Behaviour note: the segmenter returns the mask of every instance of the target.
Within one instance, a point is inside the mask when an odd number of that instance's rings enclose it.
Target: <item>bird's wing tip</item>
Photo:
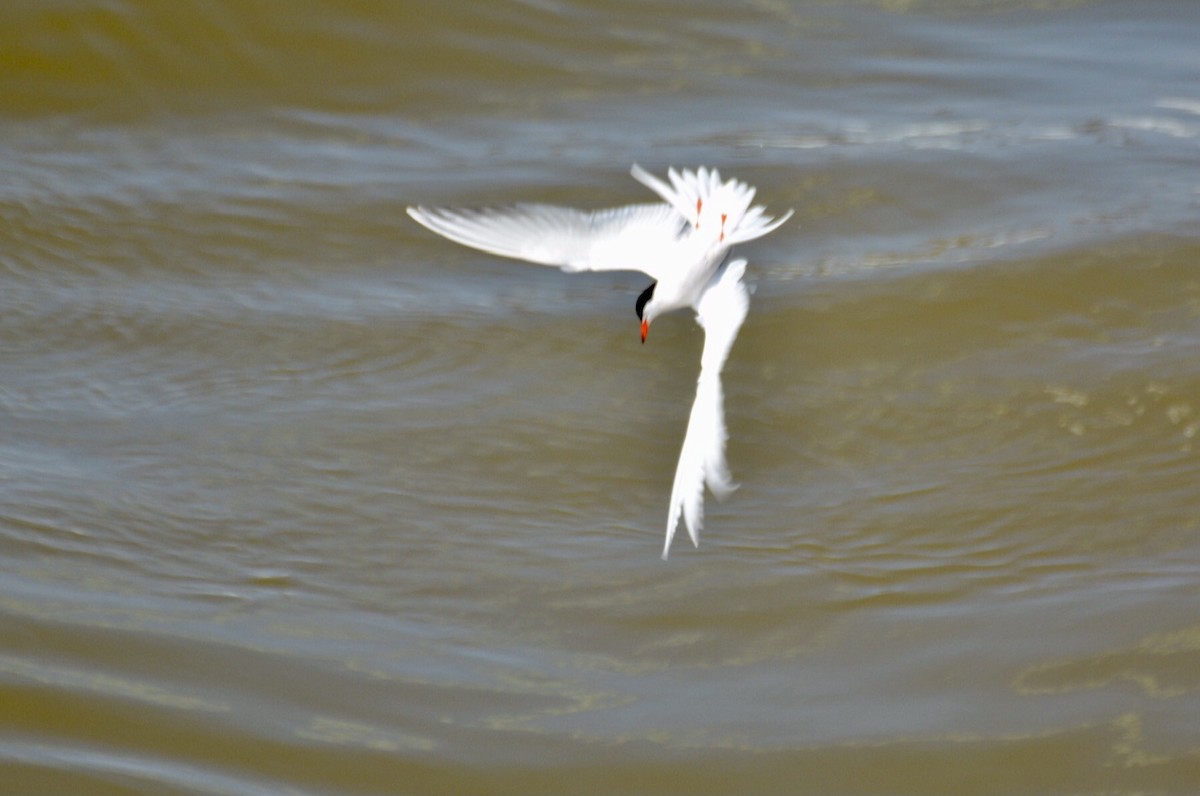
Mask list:
[[[405,210],[406,214],[415,221],[424,225],[431,215],[431,209],[423,205],[410,205]]]
[[[739,483],[726,482],[717,484],[709,483],[708,486],[718,500],[722,502],[739,489],[741,484]]]

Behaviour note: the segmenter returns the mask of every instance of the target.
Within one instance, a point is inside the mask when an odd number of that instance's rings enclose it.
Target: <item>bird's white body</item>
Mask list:
[[[717,170],[668,171],[669,185],[634,165],[631,174],[661,197],[665,203],[636,205],[591,212],[535,203],[478,211],[409,207],[408,214],[425,227],[456,242],[495,254],[559,267],[567,271],[600,270],[639,270],[655,279],[636,304],[644,340],[650,321],[666,312],[691,307],[706,334],[697,389],[672,489],[663,558],[667,556],[681,512],[694,545],[703,522],[703,490],[705,483],[720,498],[733,490],[724,453],[726,439],[720,371],[748,310],[749,295],[741,280],[747,262],[725,260],[732,245],[766,235],[791,217],[791,211],[776,220],[765,215],[762,206],[751,206],[755,190],[739,180],[721,181]]]

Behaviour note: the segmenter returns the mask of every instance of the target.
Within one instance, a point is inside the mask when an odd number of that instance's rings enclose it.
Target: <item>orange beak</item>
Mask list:
[[[643,345],[646,340],[648,334],[649,322],[648,320],[642,320],[641,325],[641,341]]]

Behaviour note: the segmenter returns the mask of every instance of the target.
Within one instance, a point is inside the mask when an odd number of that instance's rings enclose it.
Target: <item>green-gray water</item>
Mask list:
[[[100,794],[1196,794],[1200,786],[1200,4],[1189,2],[443,2],[55,2],[10,2],[0,20],[0,794]],[[403,215],[406,204],[547,201],[592,208],[651,199],[627,173],[633,161],[652,170],[706,164],[758,186],[760,202],[797,216],[773,235],[741,249],[757,292],[725,371],[730,467],[742,487],[724,504],[710,499],[702,546],[658,560],[672,474],[695,381],[702,333],[684,313],[660,320],[642,348],[633,307],[644,276],[572,275],[492,258],[433,237]]]

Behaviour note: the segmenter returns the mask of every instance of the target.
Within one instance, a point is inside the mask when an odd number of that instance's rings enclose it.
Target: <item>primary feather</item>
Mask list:
[[[510,207],[469,210],[419,207],[408,207],[409,215],[428,229],[461,244],[494,254],[562,268],[567,271],[638,270],[657,278],[661,257],[678,239],[685,224],[670,206],[659,204],[641,204],[590,212],[543,204],[521,204]]]

